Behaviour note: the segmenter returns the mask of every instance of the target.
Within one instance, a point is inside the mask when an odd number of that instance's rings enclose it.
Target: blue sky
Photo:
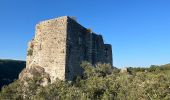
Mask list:
[[[143,66],[149,66],[153,64],[163,64],[170,63],[170,1],[168,0],[0,0],[0,58],[11,59],[20,59],[25,60],[26,56],[27,42],[33,38],[35,29],[35,24],[43,20],[67,15],[70,16],[76,16],[79,23],[88,28],[90,28],[95,32],[103,35],[103,37],[106,43],[111,43],[113,48],[113,52],[114,66],[121,68],[130,66],[134,67]]]

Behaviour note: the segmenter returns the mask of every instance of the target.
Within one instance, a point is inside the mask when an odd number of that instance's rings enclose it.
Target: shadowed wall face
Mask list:
[[[105,63],[109,63],[109,64],[113,65],[112,51],[112,46],[109,44],[105,44]]]
[[[72,80],[75,76],[80,75],[82,75],[83,71],[80,65],[82,62],[83,61],[87,61],[93,64],[94,65],[98,63],[108,63],[112,65],[112,50],[111,45],[107,44],[105,44],[101,35],[98,35],[90,31],[84,27],[82,26],[74,20],[72,18],[68,17],[67,22],[67,41],[66,46],[67,44],[66,64],[66,77],[68,80]]]
[[[75,76],[80,75],[82,75],[83,71],[83,70],[80,66],[81,62],[83,61],[87,61],[91,62],[91,34],[86,31],[88,30],[79,24],[74,20],[68,17],[67,23],[68,21],[67,28],[67,44],[66,42],[67,46],[66,67],[66,76],[68,80],[72,80]]]

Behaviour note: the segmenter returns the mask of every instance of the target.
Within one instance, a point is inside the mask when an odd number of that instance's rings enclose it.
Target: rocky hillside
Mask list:
[[[25,61],[11,60],[4,60],[0,59],[0,89],[3,85],[7,85],[12,82],[16,79],[17,79],[19,74],[25,66]]]

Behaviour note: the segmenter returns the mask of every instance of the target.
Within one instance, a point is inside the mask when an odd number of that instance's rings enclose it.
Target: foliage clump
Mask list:
[[[33,54],[33,50],[31,49],[29,49],[27,53],[27,56],[32,56]]]
[[[84,73],[83,77],[78,77],[73,81],[72,82],[62,81],[59,80],[52,84],[50,84],[44,87],[38,84],[39,78],[29,79],[29,84],[26,85],[18,80],[8,86],[6,86],[1,90],[0,95],[0,99],[2,100],[6,99],[13,100],[56,100],[109,100],[169,100],[170,98],[170,65],[158,66],[153,66],[149,68],[129,68],[130,74],[126,73],[122,73],[118,72],[121,70],[117,69],[116,69],[111,66],[107,64],[98,64],[94,66],[89,63],[85,62],[81,64],[83,69],[84,69]]]
[[[92,33],[92,29],[88,28],[87,31],[87,33]]]

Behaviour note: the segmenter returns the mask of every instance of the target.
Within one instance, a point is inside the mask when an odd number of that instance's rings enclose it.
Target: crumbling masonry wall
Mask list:
[[[35,69],[41,74],[45,75],[47,79],[44,79],[44,81],[49,81],[44,83],[54,83],[57,78],[63,80],[72,80],[75,76],[80,75],[82,75],[83,71],[83,70],[80,66],[81,62],[83,61],[87,61],[93,64],[100,63],[98,62],[105,63],[110,63],[112,66],[112,50],[111,45],[107,44],[105,44],[101,35],[98,35],[92,32],[84,27],[78,23],[73,19],[67,16],[63,16],[65,17],[61,17],[45,21],[43,21],[36,25],[36,33],[34,39],[31,40],[28,45],[28,53],[26,62],[26,68],[20,75],[20,80],[24,77],[32,77],[33,75],[31,69]]]
[[[44,21],[43,21],[36,25],[36,33],[34,38],[29,44],[28,51],[32,50],[32,55],[28,55],[27,57],[27,61],[26,68],[34,67],[35,66],[39,66],[43,68],[44,68],[45,72],[48,73],[51,80],[51,82],[53,82],[58,78],[62,80],[66,79],[65,78],[65,65],[66,59],[65,61],[66,51],[66,47],[67,23],[67,17],[60,17],[60,18]]]
[[[105,44],[101,35],[98,35],[90,31],[84,27],[82,26],[74,20],[68,17],[67,24],[67,43],[66,66],[66,77],[68,80],[72,80],[75,76],[80,75],[84,72],[80,66],[80,65],[82,62],[83,61],[87,61],[93,64],[94,65],[98,63],[108,63],[112,65],[112,50],[111,45],[107,44]]]

